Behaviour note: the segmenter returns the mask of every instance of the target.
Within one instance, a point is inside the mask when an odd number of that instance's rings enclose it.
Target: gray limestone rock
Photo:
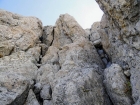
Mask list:
[[[131,98],[131,89],[130,82],[125,76],[123,73],[123,71],[121,67],[117,64],[112,64],[110,67],[105,69],[104,72],[104,83],[106,87],[108,95],[109,95],[114,105],[132,105],[132,101],[133,102]]]
[[[38,68],[37,69],[36,65],[33,63],[36,62],[33,56],[24,52],[19,52],[15,53],[11,54],[13,55],[7,56],[0,58],[0,105],[5,105],[9,104],[14,105],[22,105],[25,101],[26,98],[28,94],[28,92],[33,83],[32,81],[35,79],[36,72]]]
[[[30,54],[35,58],[35,59],[38,63],[40,59],[41,47],[37,46],[36,46],[32,48],[31,48],[26,52]]]
[[[39,94],[42,88],[41,83],[36,83],[34,86],[34,92],[35,94]]]
[[[39,95],[43,100],[42,104],[45,105],[111,105],[108,94],[114,105],[132,105],[134,100],[134,105],[139,105],[140,103],[140,54],[140,0],[96,0],[100,7],[104,12],[101,22],[97,22],[92,25],[91,29],[84,30],[76,21],[73,17],[67,14],[61,15],[54,26],[45,26],[42,30],[42,24],[40,20],[34,17],[25,17],[2,10],[0,10],[0,105],[39,105],[35,95]],[[93,46],[101,44],[104,49],[100,51]],[[34,92],[29,88],[33,88],[34,81],[36,83],[34,87]],[[130,92],[130,85],[132,89],[132,96]],[[103,83],[103,74],[104,78],[105,87]],[[108,67],[103,71],[104,66]],[[116,64],[111,64],[111,62]],[[105,88],[107,90],[106,94]]]
[[[89,37],[91,33],[91,29],[87,28],[88,29],[85,29],[86,36],[85,37],[88,41],[90,37]]]
[[[80,38],[82,37],[86,37],[87,36],[85,30],[83,29],[82,28],[73,17],[68,14],[63,14],[65,15],[60,15],[59,19],[56,21],[56,25],[55,25],[56,27],[54,29],[54,40],[52,45],[58,47],[62,47],[63,45],[72,43],[76,41]]]
[[[94,22],[92,26],[91,26],[89,39],[90,39],[91,42],[92,40],[93,45],[97,45],[101,43],[101,38],[99,32],[98,34],[98,29],[100,29],[100,22],[95,22],[95,24]]]
[[[43,105],[54,105],[52,101],[50,100],[44,100]]]
[[[140,81],[139,75],[140,73],[140,40],[139,22],[140,12],[140,1],[136,0],[96,0],[98,3],[101,9],[103,10],[105,14],[102,19],[100,25],[100,29],[99,31],[102,41],[101,40],[103,47],[111,59],[113,63],[116,63],[120,65],[124,71],[129,70],[130,70],[131,77],[130,78],[132,89],[132,96],[135,103],[137,103],[138,98],[139,100],[140,92],[140,85],[139,87]]]
[[[36,98],[36,97],[33,91],[31,90],[33,89],[30,89],[28,95],[27,99],[24,105],[40,105]]]
[[[101,72],[102,72],[101,68],[103,64],[97,53],[95,48],[94,48],[90,42],[83,37],[83,40],[82,38],[77,41],[73,43],[64,45],[60,50],[53,46],[52,45],[49,49],[46,54],[43,58],[44,65],[42,65],[38,72],[37,81],[37,82],[42,84],[42,88],[44,84],[50,84],[52,89],[52,102],[57,105],[61,105],[62,104],[67,105],[71,105],[75,104],[84,105],[96,104],[105,105],[110,105],[110,102],[105,92],[103,85]],[[59,67],[61,68],[57,68],[57,65],[61,66]]]
[[[48,83],[47,85],[44,85],[40,93],[41,98],[44,100],[51,100],[52,97],[51,96],[52,92],[51,87]]]
[[[51,46],[52,42],[53,44],[54,34],[54,27],[52,26],[46,26],[43,28],[43,32],[42,39],[43,43],[45,43],[48,47]]]
[[[133,105],[140,105],[140,96],[139,98],[135,104]]]
[[[71,105],[75,104],[82,105],[111,105],[110,101],[105,91],[103,84],[102,68],[104,68],[104,65],[92,43],[87,40],[84,35],[85,35],[85,31],[81,28],[73,18],[67,14],[61,16],[60,17],[56,23],[56,28],[54,29],[55,33],[54,41],[52,45],[49,48],[45,55],[42,59],[42,66],[39,68],[37,76],[36,82],[41,84],[41,88],[45,85],[50,84],[52,91],[52,98],[50,102],[53,102],[53,104],[58,105]],[[60,42],[64,42],[65,43],[60,43]]]
[[[33,17],[24,17],[20,15],[14,14],[0,9],[0,57],[2,57],[6,55],[9,55],[14,52],[21,51],[26,51],[30,48],[34,47],[38,41],[40,36],[42,36],[42,25],[41,21],[37,18]]]

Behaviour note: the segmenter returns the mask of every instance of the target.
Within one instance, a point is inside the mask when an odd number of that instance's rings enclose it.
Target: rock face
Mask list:
[[[86,33],[84,29],[82,29],[82,28],[73,17],[67,14],[63,15],[60,15],[60,17],[57,21],[56,24],[56,28],[54,28],[54,36],[55,38],[52,45],[58,47],[62,47],[63,45],[72,43],[76,41],[81,37],[86,37]]]
[[[100,22],[97,22],[93,23],[93,25],[91,27],[90,31],[89,40],[92,41],[93,45],[97,45],[101,43],[101,38],[99,33],[98,32],[99,28],[100,30]]]
[[[25,104],[23,105],[40,105],[36,98],[36,97],[33,91],[30,89],[30,91],[29,91],[27,99]]]
[[[31,80],[35,79],[35,73],[36,73],[38,68],[36,66],[34,63],[35,61],[34,57],[32,57],[32,55],[27,54],[24,52],[18,52],[16,53],[11,54],[13,55],[2,57],[4,58],[0,58],[0,105],[5,105],[9,104],[16,105],[23,105],[23,104],[25,101],[28,94],[28,92],[30,88],[33,83],[33,81]]]
[[[44,56],[49,47],[52,45],[54,38],[54,27],[52,26],[44,26],[43,30],[43,34],[41,38],[41,39],[43,43],[41,44],[42,48],[42,56]]]
[[[9,55],[14,52],[21,51],[26,51],[30,48],[34,47],[39,39],[40,36],[41,38],[42,32],[42,24],[40,20],[36,18],[32,17],[25,17],[15,14],[13,14],[9,12],[2,10],[0,10],[0,57],[2,57],[6,55]]]
[[[36,76],[36,73],[38,69],[36,65],[39,60],[40,56],[41,49],[39,45],[38,44],[39,39],[42,35],[42,24],[40,20],[36,18],[32,17],[25,17],[15,14],[2,10],[0,10],[0,105],[23,105],[25,102],[28,95],[28,93],[30,89],[34,85],[34,81]]]
[[[44,57],[43,57],[41,62],[43,64],[38,71],[37,80],[36,78],[37,84],[41,84],[42,89],[41,92],[41,96],[44,100],[44,104],[49,103],[47,104],[52,103],[55,105],[71,105],[75,104],[82,105],[92,105],[90,104],[97,105],[110,105],[110,102],[103,86],[102,68],[104,68],[104,65],[99,56],[94,46],[84,37],[85,33],[85,32],[72,17],[67,14],[59,16],[61,17],[56,21],[56,28],[54,28],[54,40],[52,46],[50,46]],[[50,94],[48,88],[43,88],[47,85],[50,85],[52,93]],[[45,94],[43,95],[44,92]]]
[[[117,64],[112,64],[109,68],[105,69],[104,74],[104,82],[108,93],[114,105],[132,105],[132,102],[130,90],[131,89],[129,80],[126,78],[121,67]]]
[[[108,54],[111,59],[113,63],[116,63],[120,65],[124,71],[125,75],[127,70],[128,73],[130,71],[131,76],[130,79],[132,90],[132,95],[134,102],[135,103],[140,104],[138,100],[139,100],[140,94],[140,85],[139,87],[140,81],[139,75],[140,73],[140,56],[139,58],[140,52],[140,40],[139,42],[140,36],[139,24],[140,22],[140,1],[138,0],[127,0],[129,1],[123,0],[106,0],[108,1],[102,0],[96,0],[100,6],[101,8],[105,13],[101,21],[100,30],[97,32],[99,32],[101,36],[102,42],[103,47]]]
[[[96,0],[101,8],[104,12],[101,22],[95,22],[91,27],[91,29],[84,30],[76,21],[73,17],[67,14],[61,15],[54,26],[45,26],[43,28],[40,20],[34,17],[25,17],[2,10],[0,10],[0,105],[133,105],[140,105],[140,40],[140,0]]]

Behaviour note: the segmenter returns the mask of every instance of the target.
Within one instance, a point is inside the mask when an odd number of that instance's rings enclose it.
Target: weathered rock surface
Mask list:
[[[57,54],[56,52],[55,54],[51,53],[50,48],[44,57],[46,57],[45,59],[49,61],[40,68],[39,71],[37,82],[41,82],[41,84],[51,84],[52,90],[52,97],[53,103],[57,105],[64,104],[76,104],[83,105],[87,104],[88,105],[92,104],[109,105],[109,101],[106,95],[104,97],[105,93],[102,81],[102,75],[100,74],[101,70],[100,66],[97,65],[98,63],[101,64],[101,62],[99,63],[100,60],[94,47],[85,39],[82,40],[84,41],[81,40],[77,42],[63,46],[61,50],[56,49]],[[62,68],[57,67],[58,64]],[[49,56],[52,54],[54,56]],[[52,57],[51,59],[49,58]]]
[[[121,36],[125,42],[131,46],[136,47],[134,48],[139,49],[140,45],[139,44],[139,31],[140,33],[138,26],[139,28],[139,12],[140,14],[139,7],[140,3],[139,3],[140,1],[138,0],[128,0],[130,1],[124,0],[107,0],[109,1],[102,0],[96,0],[99,4],[101,8],[105,13],[110,20],[108,21],[112,22],[111,24],[115,26],[115,27],[119,29],[120,30],[116,33],[119,33],[119,36]],[[138,40],[133,40],[136,38]]]
[[[140,85],[139,87],[140,81],[139,75],[140,73],[140,46],[139,42],[140,33],[139,29],[140,11],[140,1],[138,0],[127,0],[129,1],[123,0],[96,0],[99,4],[101,8],[105,13],[105,14],[102,19],[100,24],[101,24],[99,32],[101,36],[102,42],[103,47],[108,54],[111,59],[113,63],[116,63],[120,65],[124,71],[125,71],[129,70],[131,75],[130,79],[131,83],[132,91],[132,96],[135,103],[140,103],[136,101],[138,101],[140,94]]]
[[[2,10],[0,10],[0,105],[71,105],[133,105],[131,104],[138,105],[140,104],[140,43],[140,0],[96,0],[105,14],[102,18],[101,22],[97,22],[92,25],[91,29],[84,30],[76,21],[73,17],[67,14],[61,15],[54,26],[46,26],[42,29],[42,24],[40,20],[34,17],[25,17]]]
[[[34,47],[38,41],[42,34],[42,24],[40,20],[34,17],[25,17],[15,14],[5,11],[0,9],[0,57],[2,57],[6,55],[9,55],[14,52],[21,51],[26,51],[30,48]]]
[[[61,16],[60,17],[56,23],[56,28],[54,28],[54,35],[56,35],[54,38],[53,44],[49,48],[45,55],[42,59],[42,65],[38,71],[37,79],[36,80],[37,84],[41,84],[41,87],[43,87],[50,84],[51,85],[52,95],[52,100],[50,101],[47,100],[43,101],[51,102],[56,105],[71,105],[75,104],[82,105],[91,105],[91,104],[95,105],[99,104],[100,105],[110,105],[110,102],[103,86],[102,68],[104,68],[104,65],[99,56],[94,46],[88,41],[84,35],[86,35],[85,32],[72,17],[67,14]],[[47,89],[45,89],[44,95],[51,95]],[[42,94],[41,96],[43,99],[47,99]]]
[[[43,32],[42,39],[43,43],[44,43],[49,47],[53,42],[54,37],[53,28],[54,30],[53,26],[46,26],[43,28]]]
[[[52,45],[54,38],[54,27],[52,26],[44,26],[43,30],[43,34],[41,38],[41,39],[44,44],[42,44],[42,55],[44,56],[49,47]]]
[[[38,69],[38,67],[36,66],[40,59],[41,48],[39,44],[39,39],[42,35],[42,24],[40,20],[34,17],[25,17],[15,14],[2,10],[0,10],[0,105],[22,105],[26,102],[30,105],[35,105],[34,102],[29,103],[26,100],[29,91],[29,94],[28,101],[32,99],[29,99],[30,96],[34,94],[29,90],[33,87],[35,78],[36,78],[36,74]]]
[[[44,100],[51,100],[52,97],[51,96],[52,92],[51,87],[50,85],[44,85],[40,93],[41,98]]]
[[[40,105],[36,98],[36,97],[33,91],[30,89],[28,95],[26,102],[24,105]]]
[[[28,92],[30,88],[33,83],[33,79],[35,79],[35,76],[38,68],[37,68],[35,64],[34,65],[35,60],[33,56],[28,54],[24,52],[18,52],[16,53],[11,54],[13,55],[2,57],[4,58],[0,58],[0,105],[5,105],[9,104],[14,105],[23,105],[25,101],[28,94]]]
[[[40,58],[41,48],[40,46],[36,46],[32,48],[30,48],[27,52],[27,53],[32,55],[35,59],[37,62],[35,63],[39,62]]]
[[[62,47],[63,45],[72,43],[76,41],[81,37],[86,37],[86,33],[84,29],[82,29],[82,28],[73,17],[67,14],[63,15],[60,15],[60,17],[57,21],[55,26],[56,26],[54,29],[54,37],[55,37],[52,45],[58,47]]]
[[[43,105],[54,105],[51,100],[44,100]]]
[[[98,32],[99,28],[100,30],[100,22],[97,22],[93,23],[93,25],[91,27],[90,31],[89,40],[92,41],[93,45],[97,45],[101,43],[101,38],[99,33]]]
[[[125,76],[123,73],[123,71],[121,67],[117,64],[112,64],[110,67],[104,70],[104,80],[105,78],[104,82],[108,93],[114,105],[132,105],[131,92],[130,82]]]

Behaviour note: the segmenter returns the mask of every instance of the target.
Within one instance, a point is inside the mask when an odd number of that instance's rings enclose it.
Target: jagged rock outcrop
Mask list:
[[[29,92],[29,97],[30,95],[29,89],[33,87],[36,74],[38,67],[36,66],[39,61],[40,58],[41,48],[39,44],[39,39],[42,35],[42,24],[40,20],[34,17],[25,17],[15,14],[2,10],[0,10],[0,105],[22,105],[24,104]],[[31,103],[30,103],[30,104],[34,105]],[[32,99],[27,99],[30,100]]]
[[[48,89],[43,88],[46,85],[50,85],[51,87],[52,94],[48,95],[52,97],[51,101],[48,101],[51,99],[44,99],[44,103],[52,103],[55,105],[67,105],[76,104],[83,105],[88,104],[86,105],[94,104],[107,105],[111,104],[106,93],[103,85],[102,68],[104,68],[104,65],[99,56],[94,46],[86,39],[84,35],[86,35],[85,32],[72,17],[67,14],[63,15],[62,14],[56,23],[56,28],[54,28],[54,38],[52,46],[50,46],[44,57],[42,59],[42,65],[38,71],[37,80],[36,79],[37,84],[41,84],[41,86],[44,90],[39,90],[42,91],[48,91]]]
[[[100,6],[101,8],[105,13],[105,14],[102,19],[100,24],[101,24],[99,32],[101,36],[102,42],[103,47],[108,54],[111,59],[112,62],[120,65],[124,71],[125,74],[130,71],[131,76],[129,75],[127,76],[130,76],[130,80],[132,89],[132,95],[134,102],[135,103],[140,104],[138,100],[139,100],[140,94],[140,85],[139,87],[140,81],[140,75],[139,77],[140,71],[140,43],[139,45],[140,41],[139,42],[140,36],[139,24],[140,22],[140,1],[138,0],[96,0]]]
[[[34,64],[36,61],[33,56],[22,51],[19,52],[11,54],[13,55],[7,56],[0,58],[0,105],[5,105],[9,104],[14,105],[23,105],[26,100],[29,90],[34,83],[35,76],[38,68],[37,68],[35,64]]]
[[[0,101],[1,105],[11,104],[12,105],[37,105],[41,104],[45,105],[48,104],[52,105],[69,104],[79,104],[81,105],[90,104],[111,105],[110,101],[103,85],[103,78],[102,74],[104,65],[97,52],[95,47],[88,41],[87,34],[75,20],[73,17],[67,14],[59,16],[61,17],[56,21],[56,26],[47,26],[42,28],[41,22],[37,19],[33,17],[25,17],[2,10],[1,11],[1,27],[6,27],[7,31],[5,28],[1,28],[1,43],[2,45],[4,40],[8,45],[12,45],[12,48],[9,46],[2,46],[0,52],[1,50],[0,67],[1,65],[0,76],[0,87],[1,91],[0,96]],[[5,49],[10,47],[11,49]],[[9,36],[9,38],[6,37]],[[40,57],[43,56],[43,58]]]
[[[61,15],[54,26],[48,26],[42,27],[42,24],[40,20],[34,17],[25,17],[2,10],[0,10],[0,105],[113,105],[140,105],[140,40],[140,0],[96,0],[101,8],[104,12],[101,22],[97,22],[92,25],[91,29],[84,30],[76,21],[73,17],[67,14]]]
[[[38,43],[39,39],[42,35],[42,24],[40,20],[34,17],[25,17],[15,14],[5,11],[0,9],[0,57],[2,57],[6,55],[9,55],[14,52],[21,51],[27,51],[28,49],[33,47]]]

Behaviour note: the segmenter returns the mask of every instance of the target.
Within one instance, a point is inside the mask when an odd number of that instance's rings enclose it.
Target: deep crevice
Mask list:
[[[104,64],[105,66],[105,68],[104,69],[108,67],[112,64],[111,60],[106,52],[103,48],[102,44],[100,43],[101,44],[94,45],[96,49],[98,54],[99,54],[99,56]],[[110,105],[114,105],[106,89],[105,84],[103,84],[104,89],[105,93],[105,95],[107,95],[110,102]],[[103,77],[104,79],[104,76]]]
[[[33,91],[36,97],[36,98],[40,105],[43,105],[43,100],[40,96],[40,93],[41,89],[36,89],[35,84],[36,84],[36,80],[34,80],[34,86],[32,88]]]
[[[39,59],[37,62],[36,66],[39,68],[40,68],[41,64],[42,57],[43,55],[43,50],[41,45],[41,49]],[[43,37],[40,37],[39,39],[41,42],[42,44],[43,42]]]
[[[105,65],[106,68],[110,66],[111,65],[111,61],[108,55],[105,51],[102,46],[102,44],[99,44],[95,45],[95,47],[97,51],[97,52],[99,55],[102,61]]]
[[[51,34],[52,34],[53,38],[52,43],[51,41],[50,46],[52,46],[54,39],[54,35],[55,33],[54,28],[56,27],[53,27],[53,30]]]
[[[16,99],[11,103],[7,105],[24,105],[25,102],[28,96],[28,95],[30,88],[29,83],[25,90],[20,96],[16,97]]]

